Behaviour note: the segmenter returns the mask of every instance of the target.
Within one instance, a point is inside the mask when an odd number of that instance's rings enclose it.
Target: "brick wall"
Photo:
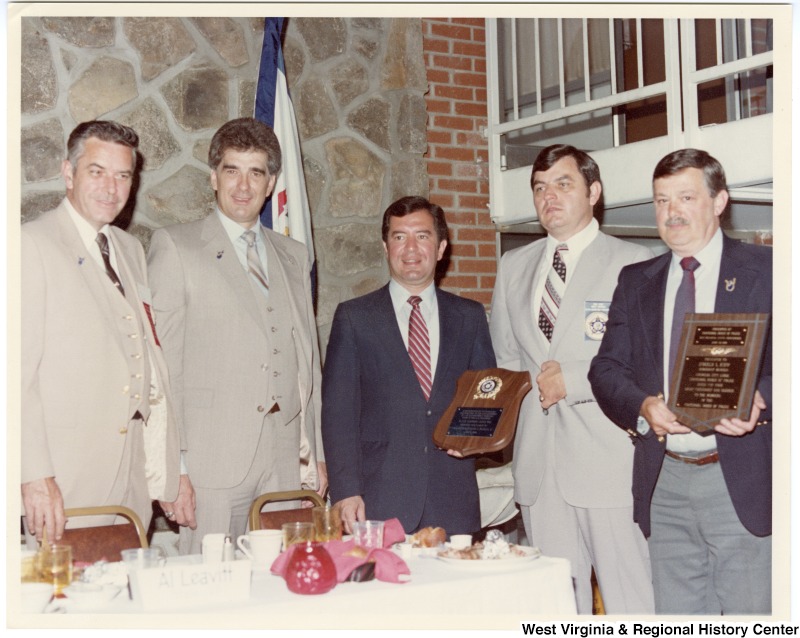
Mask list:
[[[488,310],[496,272],[496,255],[495,232],[488,213],[489,178],[487,141],[482,133],[487,121],[485,22],[482,18],[431,18],[422,20],[424,41],[423,45],[429,90],[426,96],[428,116],[428,151],[426,155],[430,188],[430,200],[445,209],[450,232],[451,248],[449,268],[441,282],[442,288],[484,303]]]

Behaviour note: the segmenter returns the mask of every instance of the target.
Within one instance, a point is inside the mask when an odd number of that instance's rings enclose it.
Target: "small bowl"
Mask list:
[[[74,582],[63,590],[64,594],[76,610],[84,610],[95,609],[102,606],[111,600],[120,592],[121,588],[113,585],[103,585],[94,583]]]
[[[53,596],[53,585],[49,583],[31,582],[25,582],[21,584],[21,611],[24,613],[40,613],[44,611]]]

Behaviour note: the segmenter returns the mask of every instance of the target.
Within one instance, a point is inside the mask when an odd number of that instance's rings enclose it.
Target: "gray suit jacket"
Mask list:
[[[293,395],[280,401],[281,411],[276,416],[272,444],[285,450],[279,472],[298,488],[301,473],[299,454],[302,427],[316,461],[323,461],[319,428],[321,371],[315,321],[311,304],[310,267],[306,249],[302,244],[264,228],[262,233],[268,253],[270,282],[281,280],[289,298],[289,309],[281,308],[288,321],[275,333],[269,335],[250,280],[215,212],[198,221],[161,228],[153,234],[148,258],[158,325],[174,389],[181,435],[181,449],[186,451],[189,475],[195,486],[225,488],[239,484],[250,467],[265,417],[273,402],[266,394],[266,375],[274,372],[269,367],[272,348],[295,348],[299,374],[290,389]],[[299,413],[285,408],[291,405],[299,406]]]
[[[145,306],[150,297],[142,244],[121,229],[109,228],[128,305],[118,295],[103,269],[89,255],[63,202],[59,207],[22,226],[22,483],[54,475],[61,490],[66,508],[107,504],[107,493],[117,477],[127,436],[135,432],[122,433],[138,410],[146,412],[147,391],[137,398],[130,389],[133,375],[145,373],[143,360],[130,357],[130,339],[142,335],[161,390],[169,397],[166,366]],[[167,413],[166,436],[158,461],[157,478],[150,484],[152,497],[168,501],[177,497],[178,475],[178,432],[171,411]],[[147,502],[137,514],[148,522],[151,512]]]
[[[554,360],[560,363],[568,396],[549,409],[549,415],[543,414],[535,386],[523,401],[515,440],[513,468],[516,502],[529,506],[537,501],[548,450],[552,448],[558,484],[565,500],[575,507],[631,507],[631,475],[633,449],[627,437],[606,418],[595,401],[587,377],[590,363],[601,343],[604,320],[622,266],[651,257],[650,250],[600,233],[584,251],[571,278],[561,305],[550,345],[538,334],[537,320],[539,308],[534,306],[534,281],[545,252],[546,238],[503,255],[493,296],[490,331],[499,366],[515,370],[529,370],[534,384],[543,361]]]

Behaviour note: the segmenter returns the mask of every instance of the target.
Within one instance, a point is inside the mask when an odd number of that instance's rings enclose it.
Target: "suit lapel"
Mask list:
[[[573,334],[571,324],[576,321],[583,323],[585,317],[584,300],[592,298],[590,292],[597,284],[604,275],[604,268],[598,268],[596,264],[604,262],[605,236],[598,232],[597,237],[584,250],[572,276],[559,309],[550,347],[550,353],[555,352],[560,346],[565,334]]]
[[[67,252],[78,266],[80,274],[86,286],[95,299],[98,308],[106,317],[106,325],[115,325],[119,317],[113,306],[111,293],[119,295],[118,291],[105,272],[89,253],[68,213],[67,209],[62,205],[57,216],[59,227],[59,236]],[[113,335],[122,355],[125,351],[121,331],[112,330]]]
[[[254,322],[262,331],[266,330],[249,277],[243,268],[229,237],[218,218],[216,212],[212,212],[204,220],[204,225],[201,232],[202,250],[205,255],[204,259],[218,272],[225,281],[240,305],[250,314]]]
[[[436,372],[431,389],[431,398],[436,393],[443,380],[447,375],[448,370],[452,363],[457,345],[464,343],[460,335],[463,324],[463,316],[455,310],[444,294],[438,288],[436,289],[439,319],[439,350],[436,368]]]
[[[641,347],[646,349],[662,386],[664,385],[663,374],[663,346],[664,336],[663,332],[664,298],[671,255],[672,254],[668,252],[648,267],[644,272],[645,280],[636,292],[642,333],[645,337],[640,344],[634,344],[634,347]]]
[[[758,273],[753,271],[746,259],[740,255],[738,242],[729,238],[723,234],[723,249],[720,264],[719,280],[718,280],[714,311],[718,313],[731,313],[740,312],[741,308],[748,307],[747,299],[757,284]]]

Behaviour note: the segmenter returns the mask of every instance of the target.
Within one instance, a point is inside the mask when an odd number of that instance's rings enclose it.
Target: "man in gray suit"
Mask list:
[[[621,267],[650,257],[649,250],[602,234],[592,212],[602,193],[599,168],[591,157],[569,145],[554,145],[543,149],[534,162],[531,179],[535,209],[548,237],[507,253],[502,259],[493,296],[490,329],[499,367],[529,371],[539,390],[528,394],[522,405],[513,454],[513,468],[516,501],[521,505],[526,532],[531,543],[549,555],[568,558],[572,564],[578,613],[589,614],[592,610],[591,572],[594,568],[607,614],[653,613],[653,597],[647,544],[641,532],[632,522],[631,468],[634,453],[627,437],[614,428],[595,402],[586,374],[603,337],[611,299]]]
[[[324,495],[327,479],[318,424],[320,409],[320,364],[310,286],[310,264],[305,246],[261,226],[258,219],[264,202],[271,193],[281,166],[281,150],[272,128],[250,117],[227,122],[213,136],[209,150],[210,180],[217,197],[217,209],[200,221],[163,228],[153,234],[148,258],[153,288],[153,301],[176,398],[183,464],[179,497],[164,513],[181,526],[180,552],[199,553],[204,534],[216,532],[244,534],[250,502],[260,493],[309,487]]]
[[[67,196],[57,208],[21,227],[21,353],[22,357],[21,490],[30,545],[37,539],[60,540],[65,527],[65,508],[118,505],[130,507],[148,527],[152,512],[151,499],[174,500],[178,490],[179,463],[178,434],[171,409],[167,373],[153,325],[144,251],[137,239],[111,224],[128,202],[136,165],[138,137],[134,130],[112,121],[90,121],[78,125],[68,139],[68,157],[61,163]],[[76,518],[71,527],[105,525],[116,521],[114,516]]]

